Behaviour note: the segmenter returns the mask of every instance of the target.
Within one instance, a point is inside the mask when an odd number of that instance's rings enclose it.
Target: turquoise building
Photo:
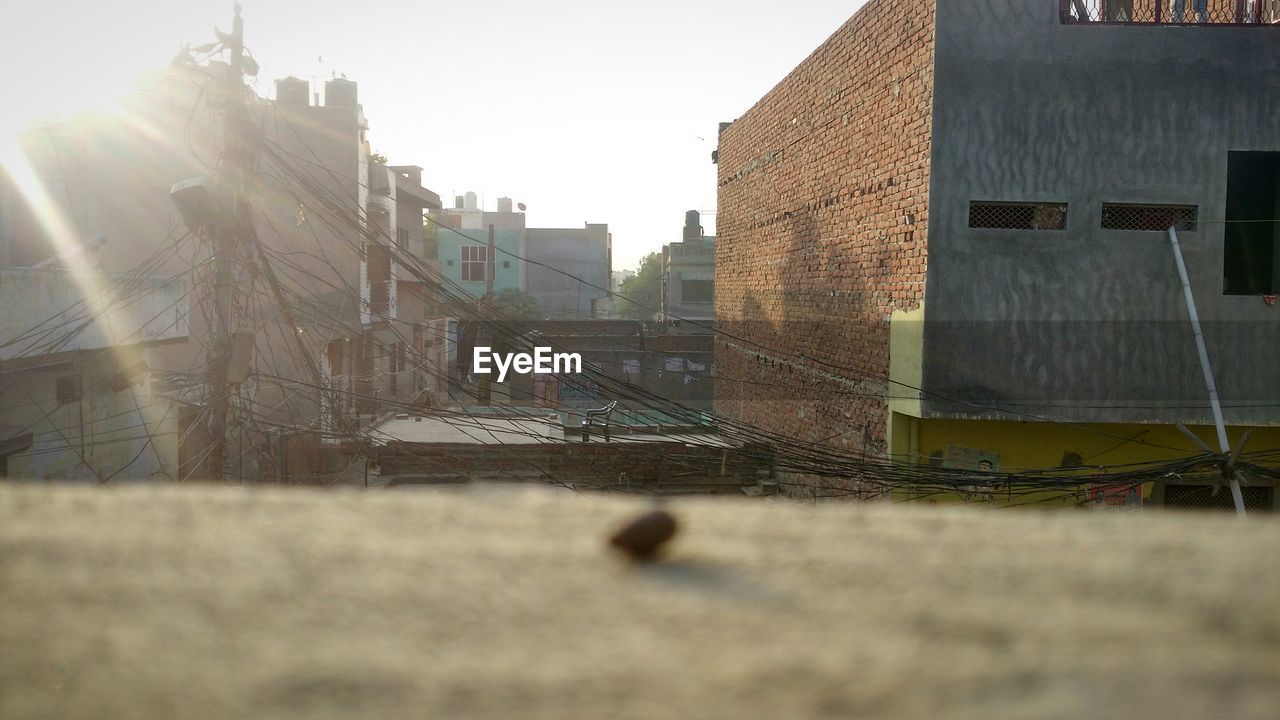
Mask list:
[[[489,244],[487,228],[462,228],[454,230],[441,230],[438,234],[437,255],[442,273],[475,298],[482,297],[486,291]],[[523,256],[524,229],[507,228],[503,229],[494,228],[493,288],[495,292],[510,288],[523,289],[522,264],[518,259]]]

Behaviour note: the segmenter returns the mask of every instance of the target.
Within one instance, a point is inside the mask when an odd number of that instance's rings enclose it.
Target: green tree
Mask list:
[[[623,282],[619,292],[622,297],[618,300],[619,312],[624,318],[638,320],[653,320],[661,301],[662,262],[660,253],[654,252],[642,258],[637,274]]]
[[[543,313],[539,304],[535,298],[529,294],[516,288],[507,288],[495,292],[491,303],[507,317],[514,320],[534,321],[543,319]]]

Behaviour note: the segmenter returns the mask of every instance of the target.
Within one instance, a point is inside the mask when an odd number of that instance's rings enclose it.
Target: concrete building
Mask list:
[[[1180,236],[1233,442],[1252,428],[1251,450],[1280,448],[1279,308],[1273,305],[1280,262],[1277,203],[1280,185],[1280,27],[1221,24],[1241,19],[1211,1],[1215,22],[1186,27],[1135,22],[1106,24],[1057,0],[972,0],[963,4],[872,0],[720,137],[716,320],[731,333],[717,342],[717,411],[790,435],[893,456],[903,462],[965,467],[979,458],[1002,469],[1112,465],[1176,458],[1199,452],[1174,426],[1183,422],[1213,444],[1212,420],[1166,228],[1173,224]],[[1246,488],[1246,502],[1270,503],[1271,488]],[[1133,18],[1141,20],[1155,4],[1135,1]]]
[[[189,307],[185,281],[140,275],[115,276],[48,268],[0,269],[0,360],[0,478],[42,480],[82,480],[181,479],[180,436],[187,409],[159,394],[150,370],[156,348],[187,340]]]
[[[602,302],[608,299],[612,268],[612,240],[607,224],[585,223],[583,229],[561,228],[528,228],[523,205],[516,211],[510,198],[498,198],[496,212],[480,208],[476,193],[469,192],[456,197],[454,206],[432,214],[441,227],[435,229],[438,258],[443,275],[474,298],[482,298],[487,290],[520,289],[536,299],[546,318],[561,319],[591,319],[594,311],[603,311]],[[489,226],[494,228],[493,257],[489,257]]]
[[[711,332],[709,327],[714,321],[715,236],[706,236],[700,222],[700,215],[695,209],[686,212],[686,220],[681,241],[664,245],[662,252],[661,307],[660,321],[688,332]],[[689,325],[681,320],[692,321],[698,325]]]
[[[526,289],[540,304],[548,318],[563,319],[590,319],[610,297],[608,293],[612,270],[612,238],[607,224],[585,223],[583,228],[531,228],[528,232],[528,264]]]
[[[394,247],[422,273],[435,271],[423,229],[423,210],[440,207],[438,196],[421,186],[421,168],[386,164],[373,156],[356,83],[338,78],[325,82],[323,102],[307,81],[287,77],[276,84],[276,100],[248,97],[254,127],[261,130],[252,185],[253,223],[261,249],[248,244],[236,261],[233,331],[252,337],[251,374],[241,393],[253,398],[255,418],[266,427],[307,431],[373,412],[381,399],[430,404],[438,401],[425,391],[444,370],[411,363],[412,345],[432,334],[429,322],[437,313],[435,294],[392,259]],[[227,68],[217,63],[199,66],[181,58],[121,101],[118,113],[81,115],[33,130],[22,139],[40,194],[9,184],[0,193],[8,217],[0,225],[0,245],[11,266],[33,266],[67,245],[96,247],[95,259],[105,272],[127,272],[142,263],[159,275],[190,274],[192,308],[190,342],[156,347],[152,367],[159,372],[201,378],[213,341],[209,228],[185,213],[216,200],[216,186],[200,179],[216,166],[222,149],[220,115],[212,110]],[[177,394],[190,401],[194,384],[187,381]]]
[[[486,211],[479,206],[476,193],[468,192],[455,198],[454,207],[442,209],[430,215],[441,227],[432,227],[435,237],[437,258],[442,275],[473,298],[481,298],[489,291],[497,292],[507,289],[525,289],[527,268],[521,258],[526,257],[527,245],[526,217],[523,211],[515,212],[510,198],[499,198],[497,211]],[[493,252],[490,258],[489,229],[493,226]]]

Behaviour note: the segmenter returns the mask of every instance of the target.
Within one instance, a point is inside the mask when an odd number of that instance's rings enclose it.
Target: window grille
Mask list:
[[[970,203],[969,212],[969,227],[991,229],[1060,230],[1065,228],[1067,205],[1063,203],[1028,203],[975,201]]]
[[[1104,203],[1101,218],[1101,228],[1113,230],[1130,230],[1164,232],[1172,225],[1178,231],[1191,232],[1196,230],[1197,206],[1122,204]]]
[[[1169,484],[1164,486],[1164,507],[1175,509],[1206,510],[1235,510],[1234,501],[1229,487],[1222,485],[1216,494],[1211,485],[1191,485]],[[1246,486],[1241,488],[1246,511],[1270,512],[1274,507],[1274,486]]]

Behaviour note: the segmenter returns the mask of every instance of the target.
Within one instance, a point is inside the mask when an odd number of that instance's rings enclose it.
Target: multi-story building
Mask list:
[[[529,228],[528,233],[528,264],[526,289],[539,303],[548,319],[590,319],[610,297],[608,292],[612,270],[612,236],[605,223],[584,223],[583,228]]]
[[[137,479],[181,480],[183,460],[179,439],[186,430],[183,407],[156,392],[150,370],[157,348],[186,341],[188,330],[188,287],[182,278],[165,279],[143,274],[116,276],[100,274],[87,265],[73,271],[53,267],[0,269],[0,368],[0,478],[106,481]]]
[[[1280,27],[1260,24],[1257,4],[1210,1],[1208,23],[1172,25],[1169,2],[1134,0],[1123,23],[1091,2],[1048,0],[972,0],[947,3],[872,0],[720,136],[716,315],[727,332],[717,343],[717,411],[796,437],[890,455],[905,462],[963,466],[975,457],[1003,469],[1112,465],[1185,456],[1199,451],[1175,427],[1182,422],[1213,443],[1213,423],[1167,229],[1172,225],[1180,240],[1233,441],[1252,428],[1251,450],[1280,447],[1279,308],[1273,304],[1280,280]]]
[[[257,136],[247,197],[252,207],[253,235],[243,235],[233,260],[232,332],[249,341],[244,349],[251,370],[232,405],[262,428],[314,431],[318,426],[338,427],[340,419],[387,409],[380,401],[435,404],[447,369],[412,361],[436,334],[433,284],[434,256],[427,256],[422,211],[440,206],[438,196],[422,187],[419,167],[389,165],[371,153],[367,123],[354,82],[338,78],[325,82],[323,103],[307,81],[290,78],[277,82],[276,101],[245,95]],[[12,211],[5,242],[8,261],[17,266],[33,265],[73,244],[97,247],[96,260],[105,272],[125,272],[143,264],[158,275],[187,275],[191,289],[191,341],[156,348],[152,368],[170,376],[173,395],[202,407],[206,364],[214,342],[211,216],[227,207],[216,183],[201,177],[213,172],[224,147],[220,107],[224,100],[225,64],[197,65],[183,58],[121,102],[119,112],[79,116],[29,132],[22,142],[44,202],[34,204],[8,187],[4,206]],[[413,273],[395,260],[412,258]]]
[[[527,235],[525,212],[515,212],[510,198],[499,198],[496,211],[485,211],[479,205],[476,193],[468,192],[455,198],[454,206],[430,214],[438,226],[433,228],[436,246],[436,257],[444,277],[471,297],[480,298],[488,292],[497,292],[507,289],[524,290],[526,283],[526,265],[522,260],[526,252]],[[493,232],[490,244],[490,227]]]
[[[660,321],[690,332],[710,332],[714,319],[715,236],[706,236],[700,222],[700,213],[692,209],[687,214],[681,242],[664,245],[662,252],[661,303]]]
[[[437,255],[443,275],[472,297],[481,298],[486,292],[518,289],[533,297],[538,303],[545,317],[557,319],[590,319],[601,302],[608,299],[611,279],[612,239],[607,224],[585,223],[583,229],[561,228],[527,228],[524,210],[514,210],[511,198],[498,198],[496,211],[487,211],[480,207],[474,191],[455,198],[455,206],[431,215],[441,225],[436,231]],[[492,257],[490,253],[490,227],[492,231]]]

